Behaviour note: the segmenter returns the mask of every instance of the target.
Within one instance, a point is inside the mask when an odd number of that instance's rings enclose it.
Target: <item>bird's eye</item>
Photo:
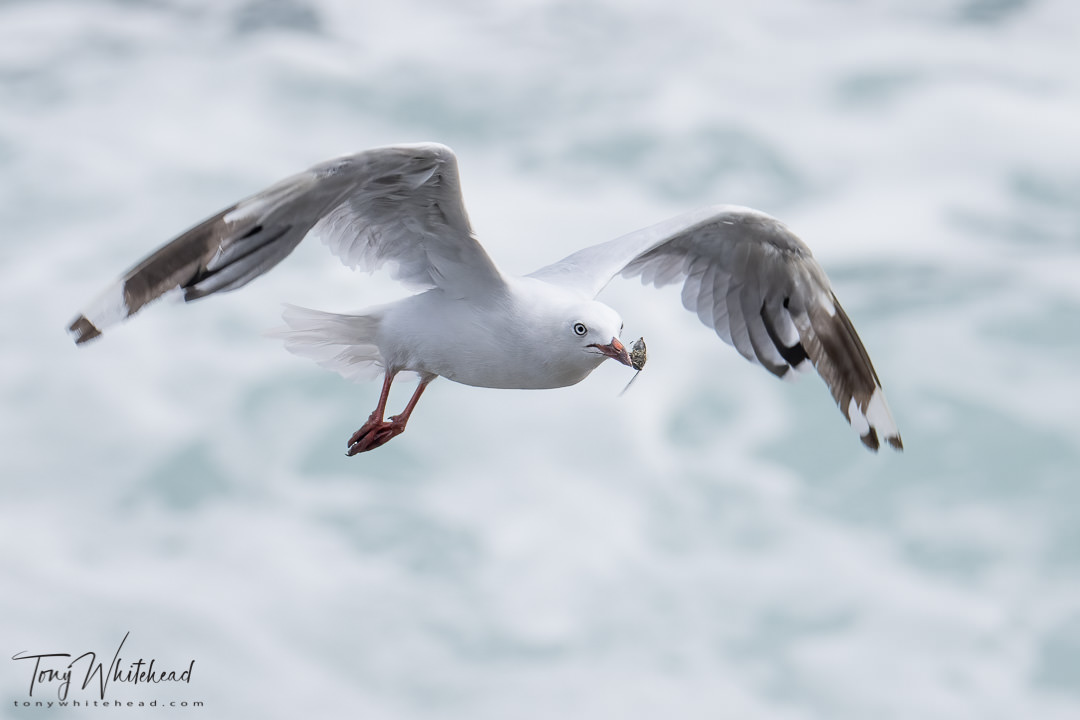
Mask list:
[[[582,322],[578,322],[574,324],[573,329],[574,333],[579,336],[584,336],[587,332],[587,328]]]

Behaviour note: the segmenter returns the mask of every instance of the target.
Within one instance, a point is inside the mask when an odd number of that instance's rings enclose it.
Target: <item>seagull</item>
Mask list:
[[[186,231],[139,262],[88,306],[67,328],[79,346],[166,294],[179,294],[188,302],[239,288],[277,265],[307,236],[316,234],[345,265],[371,271],[387,266],[392,277],[417,290],[416,294],[353,314],[338,314],[287,306],[279,335],[288,349],[356,381],[383,376],[377,408],[347,442],[349,456],[377,448],[403,432],[424,390],[437,377],[472,386],[514,389],[545,389],[577,385],[608,358],[641,370],[620,338],[624,323],[616,310],[594,299],[615,276],[638,277],[644,285],[663,286],[682,282],[681,304],[742,355],[782,379],[812,364],[864,445],[875,452],[882,440],[898,451],[903,444],[869,356],[810,249],[780,221],[764,213],[740,206],[715,204],[581,250],[523,277],[501,272],[475,236],[465,211],[455,153],[443,144],[423,143],[383,147],[324,162],[240,201]],[[413,372],[420,380],[402,413],[384,418],[391,384],[403,372]]]

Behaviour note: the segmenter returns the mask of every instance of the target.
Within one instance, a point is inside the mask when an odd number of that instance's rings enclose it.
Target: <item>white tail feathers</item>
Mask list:
[[[364,315],[345,315],[314,310],[286,304],[282,317],[288,327],[271,330],[266,336],[281,338],[287,350],[297,355],[311,359],[326,369],[337,372],[347,379],[355,381],[364,381],[374,379],[380,375],[384,366],[384,361],[375,342],[375,337],[379,324],[379,313]]]

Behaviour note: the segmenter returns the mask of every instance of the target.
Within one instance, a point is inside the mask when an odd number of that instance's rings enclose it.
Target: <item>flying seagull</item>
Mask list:
[[[682,304],[744,356],[780,378],[811,363],[865,446],[876,451],[882,439],[898,451],[903,445],[870,358],[809,248],[780,221],[750,208],[720,205],[699,209],[578,252],[521,278],[501,272],[474,236],[462,199],[456,157],[446,145],[427,143],[378,148],[322,163],[242,200],[183,233],[134,266],[87,307],[68,327],[77,344],[85,343],[168,292],[179,291],[186,302],[241,287],[278,264],[309,234],[318,235],[345,265],[372,271],[387,264],[393,277],[423,292],[355,314],[336,314],[288,306],[283,316],[287,327],[279,332],[287,348],[351,379],[384,377],[378,404],[366,422],[348,440],[348,456],[374,449],[402,433],[426,386],[438,376],[470,386],[528,389],[558,388],[579,383],[608,358],[641,369],[619,337],[624,325],[617,312],[594,298],[615,276],[636,277],[657,287],[682,282]],[[404,370],[418,374],[420,382],[401,414],[384,419],[391,383]]]

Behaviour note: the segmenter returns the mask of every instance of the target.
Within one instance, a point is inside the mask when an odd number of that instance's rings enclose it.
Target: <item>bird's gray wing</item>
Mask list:
[[[69,329],[78,344],[100,335],[105,327],[126,318],[168,291],[179,289],[187,301],[241,287],[281,262],[313,229],[346,265],[371,271],[389,262],[394,277],[417,288],[439,287],[455,298],[478,294],[504,285],[501,274],[473,235],[463,203],[455,156],[450,148],[434,143],[378,148],[323,163],[241,201],[176,237],[128,271],[71,323]]]
[[[779,221],[760,212],[735,206],[716,206],[698,210],[573,254],[531,276],[595,296],[616,276],[640,276],[643,283],[660,287],[681,281],[683,305],[748,359],[783,377],[809,360],[826,383],[841,410],[869,449],[878,449],[881,437],[895,449],[902,449],[902,441],[866,349],[833,292],[826,275],[805,244]]]

